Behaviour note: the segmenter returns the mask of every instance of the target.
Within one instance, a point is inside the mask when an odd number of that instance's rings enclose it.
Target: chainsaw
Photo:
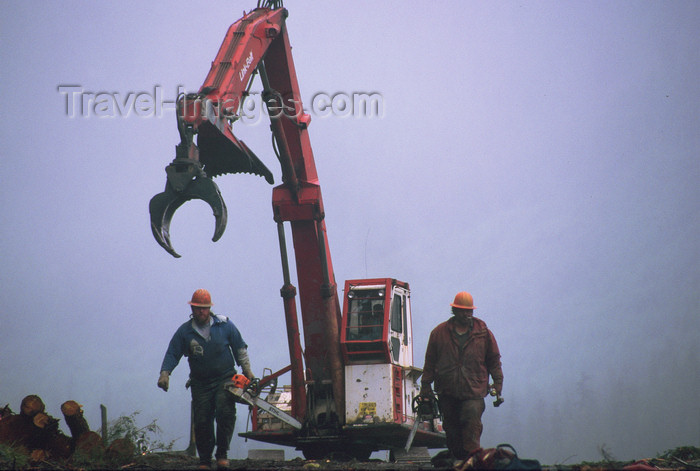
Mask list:
[[[412,428],[407,440],[405,447],[407,453],[410,449],[420,423],[432,420],[436,418],[440,418],[439,404],[434,395],[424,396],[415,396],[412,402],[412,410],[415,415],[415,420]]]
[[[224,386],[225,390],[233,395],[237,402],[243,403],[253,407],[257,407],[269,413],[275,417],[287,423],[296,429],[302,429],[302,424],[297,419],[259,397],[260,389],[258,379],[250,380],[246,376],[239,374],[235,374]]]

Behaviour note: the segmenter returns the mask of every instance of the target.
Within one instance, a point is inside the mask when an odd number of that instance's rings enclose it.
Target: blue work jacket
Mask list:
[[[183,355],[188,358],[191,379],[203,382],[214,381],[233,376],[236,372],[235,366],[238,362],[235,355],[239,348],[248,348],[239,331],[232,321],[226,317],[212,314],[213,322],[210,327],[210,339],[205,339],[193,326],[193,319],[183,323],[176,331],[171,340],[162,363],[161,370],[171,372],[178,364]]]

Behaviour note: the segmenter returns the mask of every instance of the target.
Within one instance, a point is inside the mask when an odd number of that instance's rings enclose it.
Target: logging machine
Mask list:
[[[252,406],[252,429],[240,435],[267,443],[296,447],[309,459],[320,458],[338,450],[364,460],[374,451],[404,449],[409,437],[414,447],[445,448],[445,438],[438,416],[426,421],[411,407],[419,392],[418,380],[423,371],[413,365],[413,338],[409,284],[392,278],[346,280],[341,305],[336,284],[324,219],[325,211],[309,137],[310,116],[304,112],[285,23],[288,13],[279,2],[265,2],[231,25],[198,93],[178,96],[176,111],[180,139],[174,159],[166,168],[166,190],[152,198],[149,205],[152,233],[159,244],[171,255],[179,257],[171,245],[169,228],[175,210],[191,198],[207,201],[215,214],[214,242],[224,234],[227,218],[226,205],[213,178],[226,173],[249,173],[261,176],[274,185],[273,174],[253,152],[233,134],[233,124],[239,119],[241,107],[256,74],[260,79],[273,133],[273,148],[281,168],[282,183],[272,188],[273,218],[277,225],[284,283],[281,289],[288,337],[290,365],[261,378],[259,388],[268,387],[265,399],[248,394],[243,400]],[[284,224],[291,225],[298,287],[291,284]],[[276,388],[278,378],[290,371],[291,385]],[[261,407],[261,400],[274,407]]]

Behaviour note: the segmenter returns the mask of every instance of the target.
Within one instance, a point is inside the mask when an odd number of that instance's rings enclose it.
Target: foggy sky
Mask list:
[[[286,2],[288,31],[304,102],[311,115],[310,136],[323,193],[331,254],[339,291],[345,278],[394,277],[411,284],[415,364],[421,368],[429,331],[449,316],[449,304],[457,291],[468,290],[499,343],[505,377],[503,406],[495,410],[487,401],[482,447],[511,442],[522,456],[552,463],[600,459],[601,446],[618,459],[648,458],[675,446],[700,445],[700,375],[699,163],[700,135],[700,5],[696,2]],[[8,403],[16,412],[24,395],[40,394],[50,414],[61,419],[60,404],[72,398],[83,405],[91,429],[100,427],[99,404],[107,405],[110,420],[137,411],[144,424],[155,418],[177,450],[187,447],[189,423],[188,367],[184,359],[173,373],[168,394],[155,386],[169,337],[188,316],[191,292],[203,286],[212,292],[215,313],[231,316],[246,340],[256,375],[288,365],[277,236],[271,209],[271,186],[252,175],[228,175],[216,179],[229,209],[229,225],[220,242],[211,243],[215,222],[206,203],[192,200],[176,212],[171,229],[173,245],[184,257],[175,260],[156,244],[149,229],[148,200],[162,190],[178,139],[173,106],[141,115],[124,100],[142,93],[173,102],[180,87],[191,93],[198,90],[229,26],[257,2],[207,2],[206,9],[183,2],[15,2],[4,2],[0,28],[2,123],[0,270],[0,406]],[[380,94],[381,116],[320,114],[309,107],[317,95]],[[235,131],[281,180],[264,115]],[[94,101],[71,111],[60,86],[80,89],[78,100],[102,93],[121,99],[123,110],[96,110]],[[234,437],[231,458],[265,446]],[[246,408],[238,407],[237,432],[245,429]]]

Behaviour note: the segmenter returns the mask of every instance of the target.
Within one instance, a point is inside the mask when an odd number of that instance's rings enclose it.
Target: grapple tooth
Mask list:
[[[184,203],[185,199],[178,202],[180,199],[177,194],[172,191],[166,186],[166,191],[156,195],[152,198],[149,204],[149,209],[151,220],[151,226],[152,232],[158,244],[174,257],[179,258],[180,256],[172,247],[169,234],[171,218],[175,210]]]
[[[149,208],[152,232],[159,245],[176,258],[181,257],[172,247],[169,231],[172,218],[176,210],[187,201],[194,199],[200,199],[208,203],[212,209],[215,217],[215,231],[212,239],[215,243],[224,233],[227,221],[227,209],[218,187],[211,179],[204,177],[196,177],[182,191],[178,192],[173,189],[170,183],[166,183],[165,191],[154,196],[149,203]]]

